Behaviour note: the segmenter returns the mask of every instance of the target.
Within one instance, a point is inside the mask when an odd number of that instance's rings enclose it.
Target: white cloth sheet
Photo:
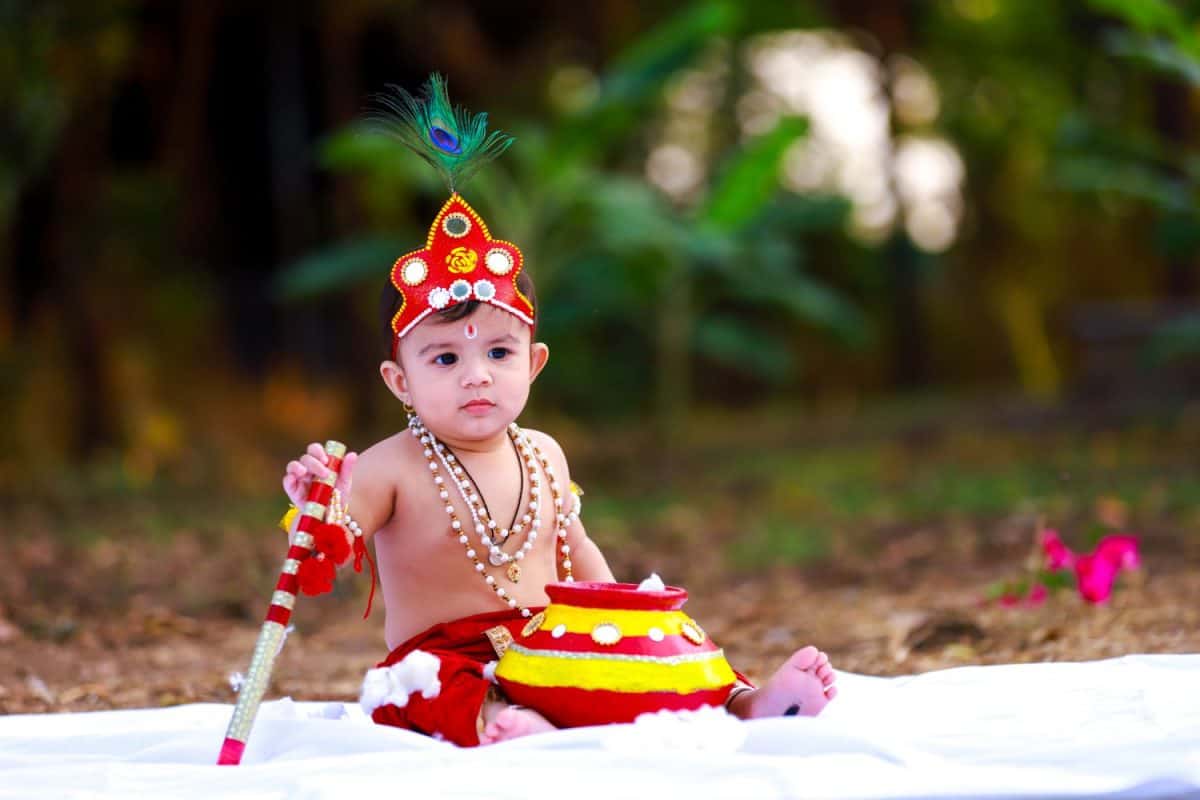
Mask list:
[[[232,705],[202,704],[169,708],[69,714],[17,715],[0,718],[0,797],[339,798],[343,797],[556,798],[678,797],[682,798],[909,797],[1200,797],[1200,655],[1145,655],[1096,662],[968,667],[897,678],[839,675],[840,695],[818,719],[788,718],[739,722],[718,711],[686,717],[660,716],[625,725],[559,731],[483,748],[464,749],[404,731],[373,725],[354,704],[272,701],[261,707],[242,766],[214,766]]]

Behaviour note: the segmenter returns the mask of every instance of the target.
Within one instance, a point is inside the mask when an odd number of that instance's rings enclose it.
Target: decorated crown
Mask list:
[[[531,327],[534,323],[534,304],[516,286],[524,263],[520,250],[512,243],[492,238],[483,219],[458,193],[456,188],[483,164],[504,152],[514,139],[499,132],[487,132],[487,114],[471,114],[449,103],[443,78],[432,75],[420,99],[395,86],[391,94],[379,98],[384,111],[376,116],[399,140],[438,170],[447,182],[451,195],[431,224],[424,248],[399,257],[391,268],[390,279],[399,296],[399,305],[392,319],[393,352],[404,335],[429,314],[472,300],[488,303],[510,313]]]
[[[408,253],[397,260],[391,269],[391,283],[400,295],[400,305],[392,320],[392,328],[397,341],[429,314],[471,300],[486,302],[509,312],[528,325],[534,325],[534,308],[532,303],[517,287],[517,278],[522,268],[522,254],[512,243],[492,238],[484,221],[462,197],[455,192],[444,205],[430,227],[425,248]]]

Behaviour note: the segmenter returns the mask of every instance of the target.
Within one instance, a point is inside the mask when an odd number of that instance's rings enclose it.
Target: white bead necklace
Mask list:
[[[468,506],[480,543],[489,550],[489,562],[495,567],[523,559],[536,542],[541,522],[538,513],[540,506],[540,480],[536,470],[537,464],[531,444],[514,423],[508,428],[508,433],[519,453],[523,468],[528,470],[531,485],[529,508],[520,521],[513,524],[511,531],[498,525],[491,516],[477,486],[472,486],[473,479],[449,449],[434,439],[433,448],[446,466]],[[524,525],[531,526],[526,541],[512,556],[499,548],[513,534],[520,533]],[[514,582],[519,581],[520,569],[516,566],[510,566],[507,577]]]
[[[570,547],[566,542],[568,526],[578,519],[579,508],[578,497],[572,512],[563,515],[560,486],[554,475],[553,468],[540,450],[515,423],[510,424],[508,434],[517,445],[531,480],[529,512],[521,519],[523,524],[530,525],[527,540],[516,553],[510,555],[501,551],[493,536],[505,540],[521,530],[515,523],[512,530],[499,537],[494,521],[488,516],[477,487],[473,486],[455,457],[423,424],[415,414],[409,421],[410,432],[421,443],[437,491],[450,520],[451,532],[465,548],[465,554],[487,585],[509,608],[518,608],[524,618],[532,615],[529,609],[520,606],[504,587],[498,586],[494,576],[488,575],[449,498],[438,462],[444,467],[470,510],[480,544],[489,550],[489,561],[498,566],[509,562],[507,576],[514,584],[520,577],[519,561],[532,549],[540,523],[539,512],[540,477],[535,473],[540,465],[550,484],[555,508],[556,530],[562,567],[566,581],[573,581]]]
[[[515,561],[523,558],[536,540],[537,534],[536,526],[531,530],[524,545],[512,556],[500,550],[499,544],[488,535],[495,532],[484,523],[489,523],[494,527],[494,522],[486,518],[486,512],[481,509],[478,491],[464,474],[461,466],[453,466],[455,459],[453,453],[447,452],[443,445],[435,442],[434,449],[439,459],[451,475],[471,514],[475,530],[482,546],[489,549],[489,562],[494,566],[511,563],[506,573],[509,580],[515,583],[519,581],[520,569]],[[535,502],[531,510],[536,514],[538,509]]]

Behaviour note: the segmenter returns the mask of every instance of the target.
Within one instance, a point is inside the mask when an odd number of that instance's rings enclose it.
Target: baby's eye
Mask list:
[[[512,351],[508,348],[504,347],[494,347],[488,350],[488,357],[494,360],[500,360],[510,355]]]
[[[453,353],[448,352],[440,354],[433,359],[436,364],[445,366],[449,366],[455,364],[459,358]]]

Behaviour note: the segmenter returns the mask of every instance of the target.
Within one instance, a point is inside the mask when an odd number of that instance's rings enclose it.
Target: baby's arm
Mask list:
[[[385,525],[391,517],[393,502],[390,484],[380,479],[386,472],[377,468],[377,462],[381,460],[379,444],[359,455],[352,452],[346,455],[335,487],[341,494],[342,502],[367,539]],[[301,507],[314,477],[323,477],[329,473],[328,458],[320,444],[313,443],[308,446],[305,454],[287,465],[283,481],[283,488],[295,506]],[[289,534],[294,534],[295,521]]]
[[[581,521],[577,519],[569,526],[567,541],[571,549],[569,554],[572,565],[573,576],[576,580],[589,581],[616,582],[613,574],[598,546],[588,537]]]
[[[567,529],[567,542],[573,575],[576,580],[611,582],[615,581],[613,574],[598,546],[588,537],[582,521],[578,517]],[[570,490],[571,482],[568,464],[564,452],[552,437],[538,431],[528,431],[535,442],[555,471],[555,478],[560,486],[559,491],[564,503],[563,513],[569,513],[574,502],[574,498]],[[556,548],[562,546],[556,541]],[[560,557],[556,554],[556,563]]]

